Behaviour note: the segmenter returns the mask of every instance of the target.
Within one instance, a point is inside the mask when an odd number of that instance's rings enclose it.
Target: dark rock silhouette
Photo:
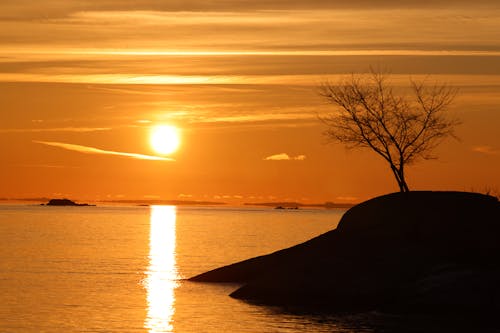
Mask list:
[[[375,310],[403,312],[434,312],[443,313],[499,311],[500,307],[500,204],[496,198],[476,193],[456,192],[411,192],[390,194],[366,201],[352,208],[345,213],[336,229],[293,247],[213,270],[191,278],[190,281],[211,282],[236,282],[244,285],[230,295],[236,298],[272,305],[293,306],[336,311],[360,311]]]
[[[67,199],[50,199],[48,203],[45,205],[50,206],[93,206],[95,205],[90,205],[86,203],[82,204],[75,203],[74,201]]]

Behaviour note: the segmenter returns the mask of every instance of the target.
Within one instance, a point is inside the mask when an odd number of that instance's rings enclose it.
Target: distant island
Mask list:
[[[351,208],[356,204],[350,203],[339,203],[329,202],[314,204],[309,204],[297,202],[256,202],[254,203],[244,203],[244,205],[249,206],[259,206],[272,207],[280,209],[296,209],[301,207],[308,208],[324,208],[328,209],[339,208]]]
[[[358,312],[375,311],[404,313],[475,314],[497,313],[500,309],[500,205],[497,197],[476,193],[415,191],[406,193],[395,193],[368,200],[348,210],[343,216],[337,228],[301,244],[269,254],[242,261],[192,277],[190,281],[207,282],[237,283],[242,285],[230,296],[260,304],[299,308],[308,311]]]
[[[50,199],[47,204],[42,204],[40,205],[53,206],[96,206],[94,205],[88,204],[86,203],[80,204],[68,199]]]

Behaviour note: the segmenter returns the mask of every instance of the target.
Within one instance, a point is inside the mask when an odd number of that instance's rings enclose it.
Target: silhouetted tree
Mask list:
[[[409,188],[405,178],[405,167],[418,159],[429,159],[434,157],[430,153],[444,138],[453,134],[453,130],[458,121],[448,117],[445,111],[456,96],[456,90],[444,84],[437,84],[429,85],[424,82],[411,82],[412,98],[403,93],[397,93],[389,80],[389,75],[376,72],[372,70],[370,74],[362,75],[353,74],[350,78],[342,80],[335,85],[329,82],[323,83],[320,87],[320,95],[326,98],[329,102],[337,107],[337,111],[319,117],[328,127],[325,133],[329,139],[345,144],[349,148],[370,148],[388,162],[401,192],[408,192]]]

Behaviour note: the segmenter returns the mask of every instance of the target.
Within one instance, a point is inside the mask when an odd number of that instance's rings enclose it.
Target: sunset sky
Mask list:
[[[409,78],[438,80],[460,88],[450,112],[462,120],[456,132],[460,140],[448,140],[436,150],[437,160],[418,162],[407,171],[411,189],[500,191],[500,3],[496,0],[452,1],[285,0],[159,1],[147,0],[59,1],[5,0],[0,3],[0,198],[66,197],[81,200],[181,199],[237,203],[263,201],[354,202],[399,189],[384,161],[370,151],[347,151],[339,144],[327,144],[318,116],[335,109],[318,96],[317,85],[326,80],[334,81],[344,74],[363,72],[372,66],[391,70],[396,85],[408,83]],[[170,125],[178,127],[182,142],[177,152],[163,156],[152,149],[149,139],[153,126]]]

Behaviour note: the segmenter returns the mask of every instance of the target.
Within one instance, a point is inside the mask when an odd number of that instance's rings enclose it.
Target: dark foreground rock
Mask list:
[[[75,203],[74,201],[67,199],[52,199],[45,205],[50,206],[93,206],[86,203],[82,204]]]
[[[361,311],[374,310],[408,312],[492,312],[500,310],[500,204],[496,198],[476,193],[454,192],[411,192],[406,194],[395,193],[371,199],[352,208],[345,213],[336,229],[293,247],[210,271],[194,277],[189,280],[204,282],[236,282],[244,285],[232,293],[232,297],[271,305],[294,306],[339,311]]]

